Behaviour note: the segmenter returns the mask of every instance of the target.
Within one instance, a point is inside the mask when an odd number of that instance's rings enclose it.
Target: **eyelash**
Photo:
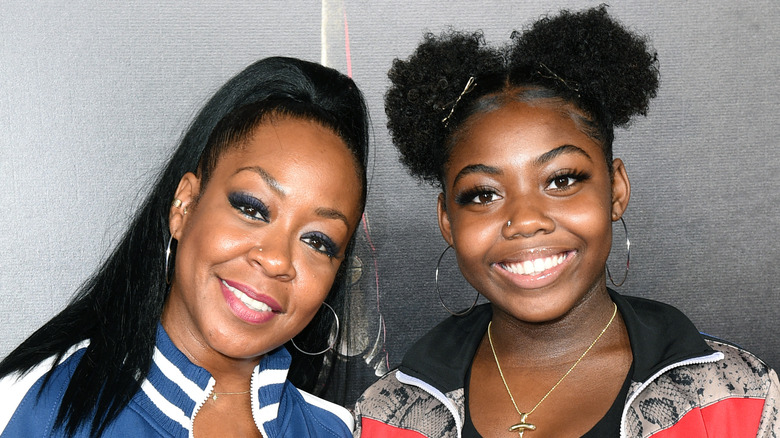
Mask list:
[[[258,221],[269,222],[270,213],[268,208],[262,201],[247,193],[237,192],[228,195],[228,200],[232,207],[249,219]],[[336,257],[341,249],[326,235],[319,232],[312,232],[303,236],[301,240],[316,251],[326,255],[330,258]]]
[[[319,232],[314,232],[304,235],[301,239],[315,250],[326,255],[330,258],[336,257],[340,250],[336,244],[327,236]]]
[[[454,198],[456,203],[461,206],[470,204],[485,205],[494,202],[498,196],[495,190],[489,187],[479,186],[459,193]],[[483,195],[491,195],[492,199],[481,202],[475,202],[475,199]]]
[[[497,200],[499,196],[494,189],[484,186],[478,186],[457,194],[454,201],[459,205],[463,206],[472,204],[481,205],[487,205]],[[567,179],[568,184],[562,187],[554,187],[550,189],[561,193],[568,190],[577,184],[586,181],[591,177],[589,173],[570,170],[566,169],[557,172],[548,179],[545,188],[547,189],[558,180]],[[485,195],[489,195],[492,199],[475,202],[477,198]]]
[[[557,172],[548,179],[546,187],[552,190],[562,192],[568,190],[577,184],[586,181],[591,177],[589,173],[569,170],[562,170]],[[571,180],[567,185],[560,187],[549,187],[557,181],[563,179]]]
[[[263,202],[251,195],[239,192],[229,194],[228,200],[231,205],[243,215],[253,220],[260,220],[268,223],[270,214],[268,207]]]

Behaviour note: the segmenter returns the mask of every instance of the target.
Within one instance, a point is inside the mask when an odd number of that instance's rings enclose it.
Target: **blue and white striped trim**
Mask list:
[[[0,380],[0,434],[2,434],[18,407],[33,385],[48,372],[52,369],[56,356],[51,356],[34,367],[24,374],[15,373],[7,375]],[[89,344],[89,340],[84,340],[68,349],[57,365],[63,363],[79,350],[86,348]]]
[[[279,425],[275,423],[279,414],[279,404],[287,377],[291,359],[289,352],[281,346],[263,358],[255,369],[251,379],[252,401],[252,412],[256,425],[264,437],[273,437],[278,435]]]

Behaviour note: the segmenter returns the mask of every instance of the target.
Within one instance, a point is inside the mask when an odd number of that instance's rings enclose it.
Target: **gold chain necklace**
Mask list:
[[[510,432],[518,432],[520,438],[522,438],[525,431],[528,430],[533,431],[537,429],[534,424],[527,422],[527,417],[535,411],[574,369],[594,346],[610,326],[615,318],[617,311],[617,306],[613,303],[613,312],[609,321],[596,338],[569,369],[529,412],[524,413],[520,411],[510,390],[503,373],[497,356],[495,351],[491,333],[492,321],[489,323],[487,331],[490,347],[498,369],[501,378],[514,407],[520,417],[520,422],[508,428]]]
[[[247,394],[252,390],[245,390],[247,391],[237,392],[218,392],[214,391],[212,394],[212,400],[215,401],[218,399],[218,395],[236,395]]]

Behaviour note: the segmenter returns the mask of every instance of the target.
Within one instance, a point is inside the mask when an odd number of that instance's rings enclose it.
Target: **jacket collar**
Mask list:
[[[691,321],[679,310],[669,305],[655,301],[636,297],[625,297],[608,288],[612,300],[616,303],[626,326],[633,355],[634,367],[633,381],[643,382],[660,370],[671,364],[696,357],[707,356],[714,353]]]
[[[215,381],[207,370],[192,363],[173,343],[161,325],[158,326],[153,363],[139,394],[135,399],[152,418],[166,430],[177,436],[190,436],[195,415],[211,394]],[[274,436],[284,384],[292,357],[284,347],[280,347],[263,357],[251,376],[252,408],[255,421],[264,436]]]
[[[627,328],[634,364],[633,381],[643,381],[664,367],[676,362],[713,353],[693,324],[683,313],[671,306],[647,299],[623,296],[608,288],[611,299],[615,302]],[[464,378],[492,317],[491,304],[482,304],[467,315],[460,317],[453,316],[446,319],[417,341],[407,352],[399,368],[402,372],[425,381],[444,393],[464,387]]]

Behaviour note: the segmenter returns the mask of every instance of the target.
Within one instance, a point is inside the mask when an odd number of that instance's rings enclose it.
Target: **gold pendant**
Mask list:
[[[530,413],[521,414],[520,422],[510,427],[509,430],[511,432],[518,432],[519,438],[523,438],[524,432],[527,430],[532,431],[536,430],[536,426],[533,424],[527,422],[527,418]]]

